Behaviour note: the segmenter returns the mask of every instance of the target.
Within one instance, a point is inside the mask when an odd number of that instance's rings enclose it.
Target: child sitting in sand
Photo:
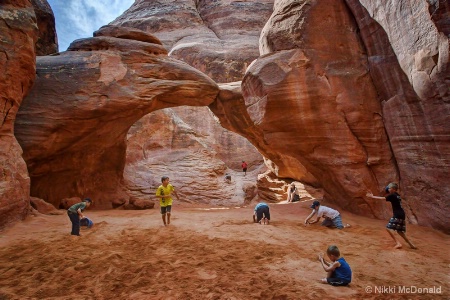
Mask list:
[[[349,265],[342,256],[340,258],[340,252],[337,246],[332,245],[327,248],[327,255],[331,262],[324,260],[323,254],[319,254],[319,259],[324,269],[327,273],[327,277],[320,280],[323,283],[327,283],[334,286],[344,286],[348,285],[351,281],[352,277],[352,271]]]
[[[311,207],[313,210],[309,216],[305,219],[305,225],[317,223],[321,217],[325,218],[321,225],[328,227],[335,227],[341,229],[351,226],[349,224],[343,225],[341,217],[338,211],[328,207],[320,205],[320,201],[314,201]],[[316,213],[318,218],[314,221],[309,221]]]

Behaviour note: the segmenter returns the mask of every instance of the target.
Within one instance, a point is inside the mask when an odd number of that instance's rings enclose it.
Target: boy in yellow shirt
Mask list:
[[[172,204],[173,202],[172,195],[173,192],[179,201],[179,197],[174,188],[169,182],[169,177],[165,176],[161,177],[162,185],[159,186],[157,190],[156,195],[160,200],[160,206],[162,218],[164,225],[165,226],[170,224],[171,210]],[[167,216],[167,223],[166,220],[166,214]]]

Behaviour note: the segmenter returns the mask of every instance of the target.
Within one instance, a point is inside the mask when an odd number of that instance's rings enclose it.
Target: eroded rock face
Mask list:
[[[258,41],[261,30],[272,12],[273,0],[243,1],[207,0],[203,1],[183,0],[174,0],[161,2],[149,0],[138,0],[121,16],[110,24],[137,28],[153,34],[161,40],[163,44],[169,51],[169,55],[184,61],[207,75],[217,82],[229,82],[240,81],[248,65],[259,56],[258,49]]]
[[[58,52],[58,44],[55,24],[55,20],[52,9],[46,0],[31,0],[35,12],[39,33],[38,39],[36,43],[36,55],[40,56],[52,54]]]
[[[274,13],[262,31],[260,49],[263,56],[250,66],[243,80],[242,87],[246,108],[253,123],[263,134],[264,146],[260,150],[264,156],[273,161],[276,174],[282,177],[289,173],[296,180],[307,170],[325,190],[324,197],[353,212],[385,218],[390,216],[390,208],[383,203],[364,197],[366,190],[379,191],[389,182],[400,180],[404,202],[410,221],[449,231],[450,227],[446,215],[448,204],[444,198],[448,193],[448,163],[445,158],[449,144],[448,127],[442,120],[448,119],[448,39],[434,27],[428,14],[428,7],[425,1],[419,6],[409,7],[409,2],[395,1],[386,3],[367,1],[346,1],[359,23],[354,22],[351,13],[342,1],[289,1],[276,1]],[[422,200],[428,198],[434,199],[432,208]],[[400,13],[402,22],[393,22]],[[279,155],[265,152],[268,148]],[[289,115],[289,126],[284,125]],[[362,40],[357,36],[360,29]],[[411,28],[418,28],[410,34]]]
[[[366,190],[380,193],[389,181],[399,181],[409,221],[449,231],[448,210],[448,108],[449,96],[448,5],[442,1],[382,1],[356,0],[276,1],[273,14],[263,30],[259,45],[262,56],[249,67],[241,85],[239,81],[250,63],[261,54],[257,51],[257,37],[272,10],[272,1],[231,2],[227,1],[162,1],[139,0],[112,24],[134,28],[107,26],[96,32],[94,38],[76,42],[63,55],[38,59],[38,81],[17,121],[17,128],[32,178],[32,193],[58,206],[59,199],[75,196],[94,198],[99,207],[126,206],[130,199],[124,188],[132,188],[132,199],[141,201],[141,195],[152,197],[162,175],[168,175],[186,200],[219,205],[224,194],[233,196],[227,204],[249,202],[254,195],[269,201],[281,201],[286,188],[283,179],[299,181],[324,190],[324,197],[345,209],[363,215],[388,218],[392,209],[384,203],[365,198]],[[240,163],[234,159],[211,144],[208,135],[217,135],[217,130],[203,117],[199,128],[184,120],[199,118],[196,112],[178,105],[209,106],[225,128],[246,137],[264,156],[270,171],[259,178],[257,192],[252,183],[240,181],[241,186],[225,186],[219,181],[223,173]],[[219,87],[205,76],[173,58],[179,58],[221,83]],[[135,124],[141,117],[155,110],[169,108],[149,115]],[[193,199],[198,192],[207,196]],[[233,136],[228,144],[238,144]]]
[[[449,13],[449,4],[441,1],[387,1],[383,3],[363,0],[359,1],[347,1],[355,16],[361,31],[361,36],[367,50],[372,77],[383,107],[383,118],[399,173],[402,191],[411,221],[441,229],[450,233],[450,222],[447,216],[450,206],[447,198],[450,193],[448,179],[450,175],[448,158],[450,141],[448,116],[450,112],[450,73],[448,28],[442,16]],[[384,182],[392,180],[387,177]]]
[[[156,35],[172,57],[179,59],[203,72],[217,82],[226,82],[241,80],[248,65],[259,56],[258,43],[260,31],[271,12],[273,1],[251,1],[241,2],[219,1],[184,1],[157,1],[136,1],[133,6],[111,24],[137,28]],[[170,123],[184,123],[193,134],[184,134],[185,143],[191,146],[187,148],[166,144],[165,154],[176,156],[183,154],[187,157],[195,158],[196,162],[187,162],[181,159],[172,162],[167,175],[181,183],[184,177],[193,178],[178,186],[184,190],[187,198],[201,190],[201,196],[196,197],[195,201],[213,204],[226,204],[225,199],[231,204],[243,203],[236,196],[242,194],[241,187],[223,185],[224,171],[236,172],[240,170],[241,161],[245,159],[250,165],[250,171],[260,167],[263,162],[262,156],[246,139],[229,131],[240,132],[229,127],[225,130],[216,122],[208,109],[172,108],[169,114],[177,118]],[[131,188],[139,190],[146,194],[159,185],[166,165],[158,166],[156,161],[150,162],[142,159],[126,166],[125,177]],[[148,146],[147,140],[153,140],[152,136],[145,136],[145,131],[133,131],[136,137],[129,136],[129,141],[133,141],[134,145],[129,145],[127,152],[128,157],[141,157],[140,152],[133,153],[144,146],[149,157],[160,157],[158,149],[151,150]],[[144,124],[153,135],[156,130],[152,124],[143,120],[137,128]],[[195,177],[198,182],[209,182],[192,186]],[[198,153],[208,153],[203,157]],[[183,188],[184,184],[193,188]],[[184,168],[179,164],[191,167]],[[202,142],[197,141],[201,136]],[[140,174],[137,178],[134,174]]]
[[[211,205],[244,205],[245,194],[240,166],[240,159],[247,159],[252,168],[262,164],[260,155],[255,157],[256,148],[241,137],[242,144],[227,145],[227,137],[215,122],[212,114],[207,107],[200,108],[192,107],[177,107],[154,112],[144,117],[132,126],[128,134],[127,160],[124,175],[127,186],[131,194],[137,197],[155,200],[155,193],[157,188],[161,183],[161,176],[168,176],[180,196],[180,201],[186,201]],[[224,177],[226,172],[231,174],[233,180],[230,184],[225,182]],[[227,132],[232,142],[237,141],[233,133]],[[236,155],[240,152],[241,156],[231,156],[230,153]]]
[[[113,202],[127,202],[129,197],[125,192],[123,186],[123,171],[125,162],[126,136],[129,128],[144,115],[162,108],[182,105],[203,106],[209,105],[215,98],[218,92],[217,86],[212,80],[183,62],[168,57],[164,48],[157,44],[111,36],[100,36],[73,42],[68,50],[57,56],[38,57],[37,62],[37,76],[36,83],[29,96],[25,99],[17,117],[15,129],[16,135],[24,150],[24,158],[27,163],[32,181],[31,194],[47,201],[58,207],[61,199],[71,197],[92,197],[97,208],[110,208]]]
[[[385,177],[397,178],[395,164],[386,136],[381,116],[381,108],[369,72],[365,50],[357,34],[357,26],[343,1],[316,1],[277,1],[273,14],[263,30],[260,47],[263,56],[250,66],[242,82],[242,88],[246,107],[252,121],[263,134],[259,139],[265,141],[261,144],[263,155],[271,160],[277,168],[273,171],[280,177],[290,177],[312,185],[324,187],[326,198],[330,199],[345,209],[359,214],[387,218],[389,213],[384,203],[364,198],[368,187],[377,191]]]
[[[0,102],[1,112],[0,135],[0,227],[26,216],[29,209],[30,191],[30,181],[25,163],[22,157],[22,151],[14,135],[14,122],[18,110],[23,98],[28,92],[33,83],[35,76],[35,50],[34,46],[38,34],[35,14],[31,2],[24,0],[16,0],[12,1],[2,1],[0,5],[0,33],[1,37],[0,48]]]

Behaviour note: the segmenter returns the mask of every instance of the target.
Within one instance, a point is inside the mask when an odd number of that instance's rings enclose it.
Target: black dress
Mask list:
[[[386,201],[391,202],[393,212],[393,216],[389,221],[389,223],[385,226],[389,229],[390,229],[401,232],[406,232],[405,213],[401,205],[401,198],[399,194],[395,192],[386,196]]]

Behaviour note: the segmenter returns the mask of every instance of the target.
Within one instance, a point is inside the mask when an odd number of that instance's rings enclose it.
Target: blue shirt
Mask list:
[[[352,271],[349,265],[345,260],[343,257],[342,257],[337,260],[340,264],[340,267],[339,267],[335,269],[332,277],[342,279],[344,282],[349,283],[351,282],[352,276]]]
[[[254,211],[258,211],[256,210],[258,209],[265,206],[268,207],[268,205],[266,203],[262,202],[260,203],[258,203],[255,207]]]

